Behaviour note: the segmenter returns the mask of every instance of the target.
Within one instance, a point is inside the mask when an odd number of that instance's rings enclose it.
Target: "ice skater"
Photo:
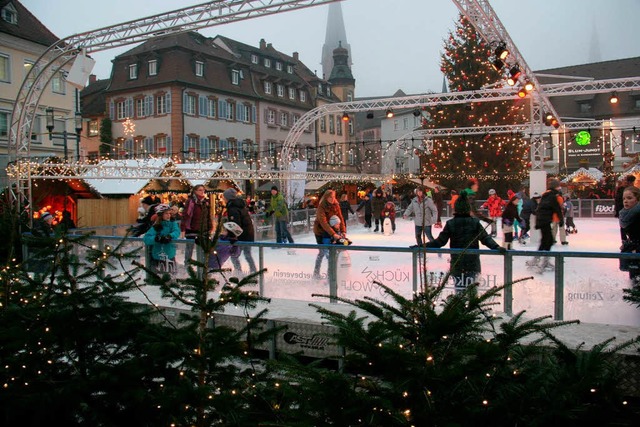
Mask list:
[[[501,215],[502,220],[503,242],[502,246],[506,249],[513,249],[514,231],[514,225],[517,220],[522,225],[524,222],[519,215],[517,209],[519,201],[519,197],[517,195],[513,195]]]
[[[386,202],[386,203],[381,212],[382,223],[381,225],[383,234],[388,235],[395,233],[396,227],[395,220],[396,216],[395,205],[392,201]],[[390,227],[392,230],[385,229],[385,227]]]

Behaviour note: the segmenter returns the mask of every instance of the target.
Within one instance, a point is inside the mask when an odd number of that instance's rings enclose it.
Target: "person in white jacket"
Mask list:
[[[432,199],[425,196],[425,192],[423,187],[418,187],[416,190],[416,197],[414,197],[408,207],[403,214],[403,218],[406,219],[412,215],[414,216],[415,232],[416,242],[418,246],[423,246],[423,236],[426,236],[429,242],[434,240],[432,233],[432,226],[437,222],[437,209]]]

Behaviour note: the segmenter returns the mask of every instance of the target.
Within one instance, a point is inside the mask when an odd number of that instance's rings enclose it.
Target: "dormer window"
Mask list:
[[[283,64],[280,62],[276,62],[276,70],[281,71],[283,70]]]
[[[289,99],[294,100],[296,99],[296,89],[294,88],[290,88],[288,89],[289,95]]]
[[[130,64],[129,67],[129,79],[133,80],[138,78],[138,68],[137,64]]]
[[[232,70],[231,76],[233,85],[239,85],[240,77],[240,71],[238,70]]]
[[[256,64],[258,64],[259,60],[258,55],[255,54],[251,54],[251,63]]]
[[[11,24],[12,24],[16,25],[18,22],[18,18],[17,11],[14,6],[10,3],[9,2],[1,11],[1,16],[3,20]]]
[[[157,75],[157,60],[151,60],[149,61],[148,62],[148,74],[149,76],[153,76]]]
[[[287,65],[287,73],[292,74],[293,74],[293,66],[291,65]]]
[[[195,75],[199,77],[202,77],[204,73],[204,62],[200,61],[196,61],[195,64]]]
[[[271,60],[268,58],[264,58],[264,66],[268,68],[271,68]]]

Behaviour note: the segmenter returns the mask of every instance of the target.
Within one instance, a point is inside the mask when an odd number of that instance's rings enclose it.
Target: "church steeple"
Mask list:
[[[333,50],[333,61],[334,65],[329,77],[328,80],[333,86],[355,86],[355,80],[351,72],[349,64],[349,55],[348,50],[342,47],[341,42],[339,42],[338,47]]]
[[[328,79],[334,67],[334,50],[341,45],[347,52],[348,63],[346,65],[351,69],[351,53],[350,46],[347,42],[346,32],[342,14],[341,3],[337,2],[329,4],[325,42],[322,49],[322,58],[321,62],[323,75],[320,77]]]

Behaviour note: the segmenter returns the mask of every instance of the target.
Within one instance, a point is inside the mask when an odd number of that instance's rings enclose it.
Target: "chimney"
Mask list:
[[[260,49],[262,50],[266,49],[266,42],[264,38],[262,39],[260,39]]]
[[[94,74],[90,74],[89,79],[89,84],[95,83],[97,80],[97,76]]]
[[[293,56],[294,60],[299,61],[299,53],[297,52],[293,52]]]

